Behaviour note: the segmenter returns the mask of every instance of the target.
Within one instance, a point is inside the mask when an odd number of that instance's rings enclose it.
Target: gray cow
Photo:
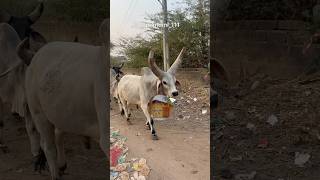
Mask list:
[[[52,42],[47,44],[42,48],[32,57],[29,49],[22,46],[18,49],[18,53],[25,62],[31,62],[27,69],[26,76],[26,96],[32,117],[41,138],[41,146],[44,151],[50,169],[52,180],[56,180],[61,178],[62,172],[66,166],[66,162],[64,154],[63,137],[63,133],[71,133],[89,137],[98,141],[103,152],[109,158],[109,148],[108,144],[109,132],[109,115],[107,112],[109,108],[109,95],[107,86],[109,77],[106,71],[109,59],[106,50],[109,47],[87,45],[78,43],[68,42]]]
[[[10,25],[5,23],[1,23],[0,26],[0,86],[0,106],[3,106],[3,104],[8,104],[11,108],[11,112],[19,113],[18,115],[25,118],[27,131],[31,142],[31,149],[32,153],[35,157],[39,157],[40,148],[39,139],[38,133],[36,132],[32,122],[26,101],[25,94],[25,88],[24,83],[26,67],[17,54],[16,49],[22,44],[17,33]],[[32,47],[36,47],[36,49],[32,49],[31,52],[37,51],[46,41],[40,34],[35,32],[30,32],[30,41],[24,41],[28,43],[28,46],[33,45]]]
[[[18,34],[21,40],[22,40],[27,37],[29,37],[30,33],[33,31],[31,27],[32,23],[33,24],[39,19],[43,12],[44,6],[42,2],[27,16],[19,17],[13,16],[8,13],[4,11],[0,11],[0,23],[7,23],[11,25],[15,30]]]
[[[33,24],[39,19],[43,12],[44,7],[42,2],[28,15],[23,17],[16,17],[11,15],[4,11],[0,11],[0,23],[6,23],[10,25],[16,32],[18,36],[16,39],[15,33],[13,33],[11,29],[6,26],[7,25],[2,24],[0,29],[2,38],[0,40],[0,53],[2,57],[0,57],[0,73],[5,71],[11,65],[16,62],[16,57],[12,54],[16,54],[15,49],[18,42],[26,37],[30,37],[30,35],[36,35],[40,34],[36,32],[31,28],[32,23]],[[3,141],[3,130],[4,106],[2,98],[0,98],[0,145]],[[42,44],[35,43],[35,44],[32,43],[34,50],[39,49]],[[3,83],[2,84],[3,87],[7,86],[7,84]],[[19,115],[18,112],[13,111],[14,114]],[[10,90],[8,93],[13,94]],[[7,94],[2,96],[8,96]]]
[[[211,110],[216,109],[218,106],[218,94],[216,90],[215,91],[214,81],[218,79],[225,81],[228,81],[228,73],[222,63],[216,59],[211,59],[212,64],[211,67],[209,62],[209,68],[213,69],[212,70],[212,74],[210,80],[210,106]],[[210,71],[209,74],[208,72],[209,76],[210,76]]]
[[[182,61],[182,55],[186,48],[183,48],[175,61],[167,72],[163,71],[156,65],[154,57],[154,52],[150,51],[148,59],[149,65],[150,68],[146,67],[142,68],[142,76],[132,75],[127,75],[123,76],[118,84],[117,92],[120,101],[119,106],[121,113],[125,115],[128,121],[130,114],[128,105],[139,105],[143,111],[147,119],[146,124],[148,128],[150,128],[153,140],[157,140],[158,138],[154,128],[154,123],[152,119],[148,110],[148,104],[155,95],[159,94],[163,94],[171,97],[178,96],[178,91],[176,87],[181,84],[177,81],[175,75],[178,68]]]

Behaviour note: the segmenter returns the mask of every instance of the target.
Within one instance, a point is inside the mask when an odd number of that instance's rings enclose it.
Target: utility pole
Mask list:
[[[162,0],[162,3],[161,0],[159,0],[157,1],[161,4],[163,12],[163,57],[164,71],[167,71],[169,68],[170,67],[169,62],[169,52],[168,35],[168,25],[169,27],[168,21],[167,4],[167,0]]]

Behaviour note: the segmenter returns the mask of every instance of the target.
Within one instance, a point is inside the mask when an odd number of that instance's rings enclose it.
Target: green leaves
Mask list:
[[[183,46],[187,48],[182,65],[184,67],[202,67],[203,65],[208,63],[209,43],[209,0],[185,0],[180,8],[169,12],[168,16],[169,30],[169,61],[173,63]],[[150,49],[154,49],[158,66],[163,68],[162,53],[162,45],[163,41],[162,36],[162,27],[148,26],[146,33],[148,36],[143,37],[139,36],[132,38],[123,38],[118,45],[121,49],[123,54],[125,54],[129,59],[128,66],[136,68],[147,66],[147,56]],[[150,24],[162,24],[162,16],[161,12],[156,14],[148,14],[145,20],[145,23]],[[176,22],[175,26],[171,24]],[[179,26],[176,26],[178,22]]]

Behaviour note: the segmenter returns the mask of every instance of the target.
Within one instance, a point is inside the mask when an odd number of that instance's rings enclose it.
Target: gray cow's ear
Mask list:
[[[28,16],[32,23],[34,23],[39,19],[42,14],[44,9],[44,5],[42,1],[33,11],[34,12],[31,12]]]
[[[29,38],[26,38],[18,45],[16,50],[18,55],[23,62],[27,65],[29,65],[31,62],[32,58],[34,54],[30,49],[30,47]]]
[[[0,23],[2,23],[9,22],[11,18],[11,15],[4,11],[0,11]]]
[[[30,46],[31,44],[30,49],[35,52],[36,52],[43,46],[47,43],[47,40],[39,33],[35,31],[31,31],[30,36]]]
[[[224,80],[228,81],[229,77],[228,79],[229,76],[226,70],[226,69],[220,61],[216,59],[211,59],[211,68],[210,66],[212,73],[213,77]]]

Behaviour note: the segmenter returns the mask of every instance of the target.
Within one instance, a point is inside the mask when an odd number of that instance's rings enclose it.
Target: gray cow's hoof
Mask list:
[[[9,150],[7,146],[5,145],[0,143],[0,149],[1,149],[3,153],[9,153]]]
[[[67,168],[67,163],[66,163],[61,167],[59,167],[59,175],[61,176],[66,174],[65,171]]]
[[[38,155],[34,157],[34,171],[38,171],[41,174],[42,169],[43,170],[47,170],[47,160],[45,155],[42,149],[41,150],[40,148],[39,153]]]
[[[158,136],[156,134],[152,134],[152,140],[159,140]]]

